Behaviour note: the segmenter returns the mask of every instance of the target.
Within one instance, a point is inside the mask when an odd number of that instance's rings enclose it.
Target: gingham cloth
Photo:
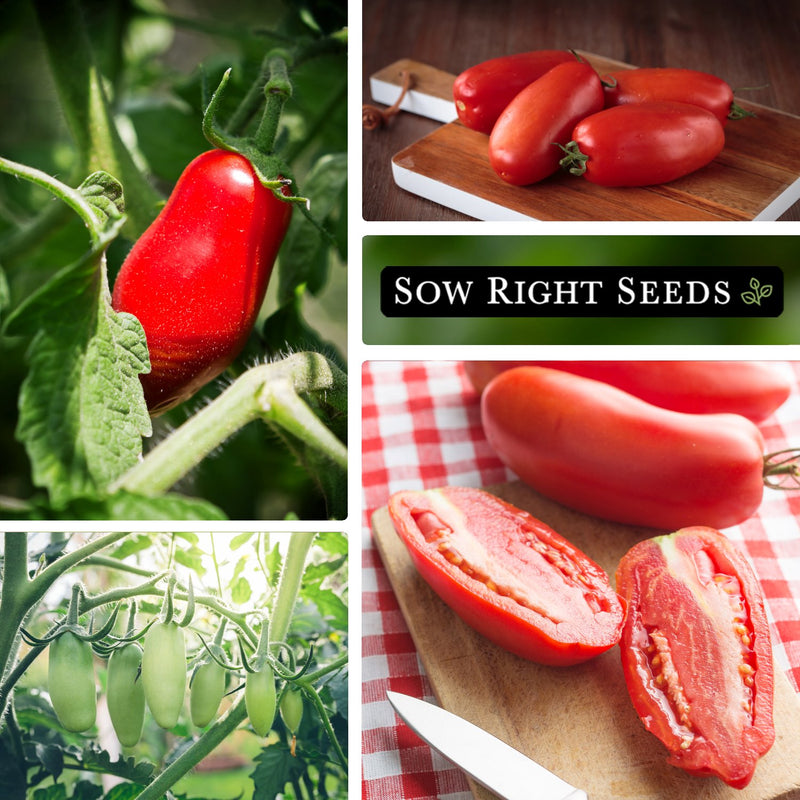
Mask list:
[[[464,774],[437,755],[398,720],[385,696],[387,688],[433,701],[432,692],[370,534],[369,519],[394,491],[452,485],[480,486],[514,479],[487,444],[481,428],[478,397],[468,382],[459,362],[369,362],[363,365],[362,384],[363,555],[362,676],[362,800],[409,800],[413,798],[442,798],[464,800],[471,798]],[[794,688],[800,692],[800,492],[767,491],[757,516],[724,532],[744,549],[762,582],[776,646],[777,668],[785,670]],[[789,400],[760,426],[769,452],[800,443],[800,362],[784,365],[794,377],[795,388]]]

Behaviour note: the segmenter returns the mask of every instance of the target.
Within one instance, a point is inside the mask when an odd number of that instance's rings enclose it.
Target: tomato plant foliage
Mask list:
[[[0,687],[0,796],[14,800],[39,800],[43,798],[131,798],[151,800],[165,796],[203,798],[249,794],[262,798],[305,798],[313,785],[333,799],[347,795],[347,662],[348,548],[345,534],[133,534],[73,535],[36,546],[49,534],[8,533],[4,538],[0,644],[3,678]],[[148,657],[149,633],[165,628],[185,641],[187,679],[208,659],[226,673],[224,697],[216,696],[200,727],[194,720],[194,700],[185,690],[177,719],[165,720],[161,708],[152,706],[148,691],[144,722],[126,726],[121,746],[103,698],[120,690],[109,681],[108,664],[116,656],[140,645]],[[97,718],[61,721],[50,702],[56,686],[44,663],[64,641],[89,651],[96,678]],[[303,696],[302,720],[291,731],[280,715],[250,721],[244,687],[251,670],[271,674],[277,701],[290,691]],[[195,783],[191,773],[202,760],[211,769],[224,742],[223,763],[233,754],[239,768],[222,770],[225,795],[217,795],[205,779]],[[106,793],[101,787],[100,775],[118,778],[118,785]]]
[[[7,3],[0,63],[15,78],[7,99],[26,110],[0,133],[0,494],[0,516],[29,519],[220,519],[343,518],[346,513],[346,318],[346,3],[315,0],[307,3],[203,2],[180,14],[168,3],[157,13],[150,4],[80,0],[56,6],[39,0]],[[239,355],[223,374],[162,417],[150,418],[139,385],[151,362],[141,321],[111,308],[111,289],[128,252],[151,224],[185,166],[212,146],[235,149],[252,161],[261,180],[286,178],[295,209],[262,306]],[[180,432],[190,422],[210,436],[181,439]],[[249,408],[243,396],[259,398]]]

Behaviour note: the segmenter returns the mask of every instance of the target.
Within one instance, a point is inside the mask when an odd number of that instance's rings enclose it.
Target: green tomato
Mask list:
[[[145,636],[141,678],[148,707],[158,725],[169,730],[177,724],[183,706],[187,680],[184,632],[175,622],[165,623],[152,624]]]
[[[253,728],[259,736],[265,737],[270,730],[276,712],[276,689],[272,667],[265,665],[262,670],[255,672],[248,672],[245,681],[245,704],[248,715]]]
[[[289,685],[281,698],[280,709],[280,715],[288,731],[294,735],[299,727],[303,713],[303,699],[301,691],[295,687]]]
[[[86,731],[94,725],[96,717],[96,690],[92,650],[90,644],[68,631],[56,638],[49,646],[48,689],[53,707],[62,726],[69,731],[76,732]]]
[[[113,651],[108,663],[107,684],[107,703],[110,717],[117,736],[121,744],[126,747],[133,747],[140,739],[143,727],[145,704],[143,683],[139,674],[142,661],[142,649],[137,643],[129,643]]]
[[[199,665],[195,671],[192,680],[190,690],[190,709],[192,722],[197,727],[202,728],[209,724],[215,717],[225,691],[226,670],[213,660]]]

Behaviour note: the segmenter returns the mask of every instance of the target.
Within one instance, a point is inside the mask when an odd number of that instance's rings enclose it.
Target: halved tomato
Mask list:
[[[770,634],[759,583],[743,554],[722,534],[712,528],[692,527],[637,543],[622,559],[616,574],[617,589],[627,602],[627,617],[620,642],[623,670],[633,704],[646,728],[658,737],[669,750],[668,762],[693,774],[716,776],[737,789],[749,784],[760,756],[767,752],[774,741],[773,710],[773,667]]]
[[[462,487],[446,487],[422,491],[401,491],[391,496],[388,505],[390,516],[419,573],[444,602],[470,626],[501,647],[524,658],[551,665],[567,665],[585,661],[612,647],[618,641],[624,618],[624,607],[603,570],[580,550],[532,515],[482,490]]]

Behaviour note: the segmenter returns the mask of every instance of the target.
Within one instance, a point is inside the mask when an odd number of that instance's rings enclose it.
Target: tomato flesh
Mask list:
[[[475,65],[460,73],[454,81],[453,94],[458,117],[466,127],[486,134],[490,133],[497,119],[505,108],[520,91],[558,64],[576,60],[571,52],[560,50],[538,50],[490,59]]]
[[[749,784],[760,756],[769,750],[774,740],[772,713],[774,675],[769,628],[759,584],[745,558],[727,538],[712,528],[694,527],[638,543],[622,559],[616,573],[617,590],[624,596],[628,611],[620,642],[625,680],[634,705],[646,728],[658,737],[669,750],[668,762],[693,774],[717,776],[736,789]]]
[[[625,612],[604,571],[579,549],[531,515],[482,490],[462,487],[445,487],[440,489],[396,492],[388,501],[389,514],[420,575],[453,611],[478,632],[505,649],[530,660],[557,666],[582,662],[608,649],[617,642]]]
[[[605,383],[558,370],[539,367],[520,367],[500,373],[484,390],[481,400],[481,417],[486,438],[498,456],[517,476],[542,494],[583,513],[623,523],[673,530],[695,524],[723,528],[740,523],[754,513],[763,498],[764,441],[756,425],[736,414],[687,414],[657,407]]]
[[[603,108],[603,88],[596,71],[586,62],[572,61],[558,65],[517,94],[504,110],[496,122],[489,139],[489,162],[499,177],[512,185],[528,185],[542,180],[557,171],[562,152],[558,145],[566,145],[574,126],[581,119]]]

